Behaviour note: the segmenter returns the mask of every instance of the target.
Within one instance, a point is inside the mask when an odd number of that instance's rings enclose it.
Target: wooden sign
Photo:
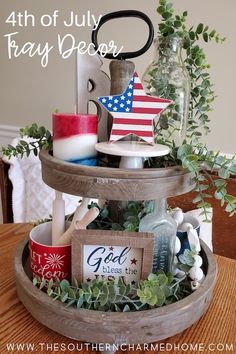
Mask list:
[[[137,283],[140,279],[146,279],[152,270],[153,248],[153,234],[147,233],[126,232],[93,230],[79,230],[74,233],[72,240],[72,282],[75,278],[79,283],[86,282],[90,282],[94,279],[103,278],[111,280],[121,277],[126,284],[129,283],[133,284]]]

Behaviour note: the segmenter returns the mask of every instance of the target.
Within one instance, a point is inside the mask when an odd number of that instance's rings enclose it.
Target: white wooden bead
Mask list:
[[[204,274],[201,268],[198,268],[194,266],[194,267],[191,268],[189,272],[189,275],[192,280],[194,280],[201,281],[204,276]]]
[[[197,281],[191,281],[191,287],[192,291],[194,291],[198,289],[200,287],[201,283]]]
[[[174,212],[172,215],[172,216],[176,222],[178,226],[182,224],[184,219],[184,215],[182,210],[180,209],[179,209],[175,211]]]
[[[194,267],[200,268],[202,266],[203,262],[202,258],[198,255],[196,255],[194,256],[195,262],[194,263]]]
[[[185,276],[185,272],[177,268],[176,269],[177,271],[175,275],[177,278],[181,278]]]
[[[180,238],[176,237],[175,248],[175,254],[178,254],[181,248],[181,244],[179,239]]]
[[[184,223],[180,225],[178,229],[178,231],[187,232],[189,230],[193,229],[193,225],[189,223]]]

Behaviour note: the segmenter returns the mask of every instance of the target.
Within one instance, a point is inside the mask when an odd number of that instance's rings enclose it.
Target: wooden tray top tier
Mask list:
[[[149,169],[124,169],[100,167],[90,167],[62,161],[53,157],[49,152],[44,150],[40,152],[40,158],[42,165],[42,176],[45,183],[54,189],[62,192],[83,197],[122,201],[151,200],[164,197],[169,197],[187,193],[195,187],[190,173],[180,167],[176,167]]]
[[[15,258],[14,264],[18,297],[34,318],[47,327],[67,337],[92,343],[131,344],[135,344],[150,343],[167,338],[181,332],[199,320],[208,308],[212,297],[212,293],[215,283],[217,270],[214,256],[207,246],[203,242],[201,243],[202,249],[201,255],[203,259],[203,267],[206,276],[200,288],[193,293],[182,300],[170,305],[150,310],[120,313],[118,312],[106,312],[83,309],[68,308],[62,303],[51,298],[32,284],[29,271],[29,253],[27,239],[19,245]]]

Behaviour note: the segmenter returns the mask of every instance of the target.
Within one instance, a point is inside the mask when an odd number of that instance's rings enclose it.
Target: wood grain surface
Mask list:
[[[35,320],[26,310],[17,298],[13,268],[12,264],[17,244],[25,237],[32,226],[24,224],[8,225],[0,225],[1,258],[0,259],[1,272],[0,331],[0,353],[18,352],[16,346],[11,351],[7,349],[7,344],[31,344],[35,347],[31,350],[20,350],[25,353],[31,352],[50,353],[71,353],[71,346],[79,345],[77,341],[66,338],[48,329]],[[168,345],[173,347],[173,351],[167,350],[161,350],[162,353],[191,353],[190,349],[186,351],[186,346],[197,346],[201,349],[196,349],[193,353],[202,353],[201,345],[204,347],[205,353],[229,353],[227,352],[236,353],[236,299],[235,295],[236,289],[236,261],[222,257],[217,257],[218,266],[219,270],[217,282],[214,292],[213,300],[207,313],[195,324],[190,328],[182,333],[157,344],[162,348]],[[159,351],[149,350],[134,350],[131,348],[130,353],[156,353]],[[85,349],[79,353],[90,353],[93,351]],[[227,351],[226,344],[231,350]],[[59,351],[60,345],[63,350]],[[69,348],[64,351],[64,347]],[[218,345],[220,350],[216,349]],[[214,352],[211,348],[215,348]]]
[[[191,175],[185,170],[180,167],[176,167],[152,169],[127,169],[96,167],[89,167],[66,162],[57,159],[52,156],[46,151],[40,151],[40,158],[42,165],[42,177],[45,183],[56,190],[69,194],[101,199],[125,201],[130,200],[151,200],[164,197],[178,195],[189,192],[193,189],[194,185]]]

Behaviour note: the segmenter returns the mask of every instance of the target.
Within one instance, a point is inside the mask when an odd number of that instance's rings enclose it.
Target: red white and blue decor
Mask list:
[[[97,115],[89,114],[59,114],[55,113],[53,116],[53,155],[57,158],[66,161],[80,164],[84,165],[95,166],[97,163],[95,144],[97,143],[97,130],[98,120]]]
[[[133,134],[150,144],[153,144],[154,140],[153,127],[153,121],[155,117],[163,111],[166,107],[172,103],[172,100],[147,95],[144,90],[142,83],[137,73],[135,72],[126,89],[121,95],[107,96],[98,97],[99,102],[108,110],[113,117],[113,124],[110,137],[110,142],[114,142],[121,139],[126,136]]]

